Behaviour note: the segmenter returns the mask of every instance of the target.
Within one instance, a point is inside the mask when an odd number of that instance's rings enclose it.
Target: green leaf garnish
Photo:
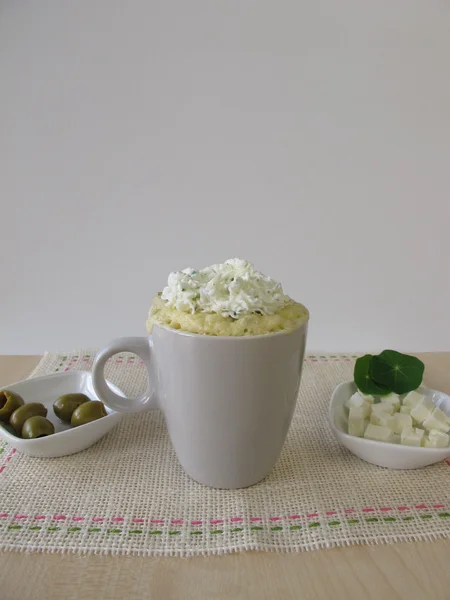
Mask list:
[[[421,385],[424,371],[424,363],[417,358],[397,352],[393,350],[385,350],[379,355],[373,357],[371,368],[371,374],[374,380],[388,387],[398,394],[403,394],[416,389]]]
[[[376,395],[385,395],[391,392],[393,390],[388,387],[375,381],[372,376],[372,362],[374,358],[372,355],[368,354],[357,359],[355,363],[354,372],[354,381],[360,391],[365,394]]]

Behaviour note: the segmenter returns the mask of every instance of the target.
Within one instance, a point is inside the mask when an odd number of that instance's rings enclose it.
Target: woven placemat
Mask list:
[[[186,476],[179,465],[168,438],[162,414],[158,411],[137,415],[127,415],[117,427],[93,447],[77,455],[55,459],[40,459],[23,456],[7,445],[0,446],[0,548],[13,550],[180,556],[226,553],[245,550],[298,551],[361,543],[378,543],[405,540],[427,540],[450,536],[450,495],[448,481],[450,466],[445,462],[417,471],[394,471],[369,465],[355,457],[336,442],[327,423],[327,408],[332,391],[338,383],[351,379],[355,356],[310,356],[306,359],[298,404],[283,452],[272,474],[257,486],[237,491],[214,490],[200,485]],[[129,394],[137,394],[145,385],[145,371],[141,362],[131,355],[120,355],[108,362],[106,376]],[[91,369],[94,352],[84,351],[64,355],[46,354],[32,376],[76,369]]]

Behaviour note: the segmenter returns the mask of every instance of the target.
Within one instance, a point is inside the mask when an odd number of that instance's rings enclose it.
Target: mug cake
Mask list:
[[[290,332],[309,320],[309,313],[306,307],[284,294],[281,284],[258,271],[247,261],[236,258],[198,270],[190,268],[170,273],[167,285],[160,293],[153,298],[147,321],[147,328],[150,334],[155,325],[171,328],[197,334],[217,336],[251,336],[282,332]]]

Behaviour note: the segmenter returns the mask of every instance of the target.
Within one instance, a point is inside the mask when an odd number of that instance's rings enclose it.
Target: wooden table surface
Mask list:
[[[450,539],[431,542],[409,543],[372,546],[357,546],[291,554],[252,552],[211,557],[171,558],[88,556],[7,552],[0,552],[0,600],[121,600],[146,599],[177,600],[206,599],[309,600],[371,599],[450,600]],[[417,354],[426,363],[425,384],[450,393],[450,353]],[[0,387],[25,378],[40,359],[36,356],[5,357],[0,357]]]

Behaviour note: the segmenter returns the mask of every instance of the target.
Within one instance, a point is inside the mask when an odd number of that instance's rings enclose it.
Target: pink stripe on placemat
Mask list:
[[[75,521],[84,521],[88,517],[78,516],[70,516],[58,514],[50,518],[55,520],[62,521],[70,520]],[[302,517],[298,514],[284,516],[270,516],[266,518],[270,522],[274,522],[286,520],[296,520]],[[372,513],[378,510],[381,512],[390,512],[395,508],[382,506],[377,509],[372,507],[365,507],[360,509],[361,513]],[[19,513],[12,517],[16,520],[21,520],[31,518],[38,520],[46,519],[47,515],[38,515],[31,517],[28,515]],[[242,517],[231,517],[227,520],[231,523],[238,523],[247,520]],[[220,518],[209,520],[209,524],[223,524],[227,519]],[[185,524],[184,519],[170,519],[168,523],[181,525]],[[126,517],[109,517],[110,522],[124,522]],[[150,519],[150,523],[163,525],[167,522],[163,519]],[[109,519],[105,517],[93,517],[89,519],[94,522],[102,522]],[[310,519],[320,517],[320,513],[317,512],[313,513],[307,513],[306,517]],[[419,504],[414,506],[414,510],[421,510],[431,508],[423,504]],[[248,522],[259,522],[265,520],[261,517],[249,517]],[[133,518],[129,520],[134,523],[145,523],[145,518]],[[432,504],[432,509],[437,510],[445,508],[445,504]],[[352,508],[342,510],[346,514],[355,514],[357,510]],[[323,514],[327,516],[334,516],[339,513],[336,511],[325,511]],[[189,522],[193,525],[203,525],[203,520],[193,520]],[[404,506],[397,506],[398,511],[409,511],[411,508]],[[0,513],[0,518],[8,518],[10,515],[6,513]]]
[[[12,448],[8,456],[6,458],[4,463],[0,468],[0,473],[2,473],[6,467],[7,465],[11,460],[13,456],[16,452],[16,449]]]

